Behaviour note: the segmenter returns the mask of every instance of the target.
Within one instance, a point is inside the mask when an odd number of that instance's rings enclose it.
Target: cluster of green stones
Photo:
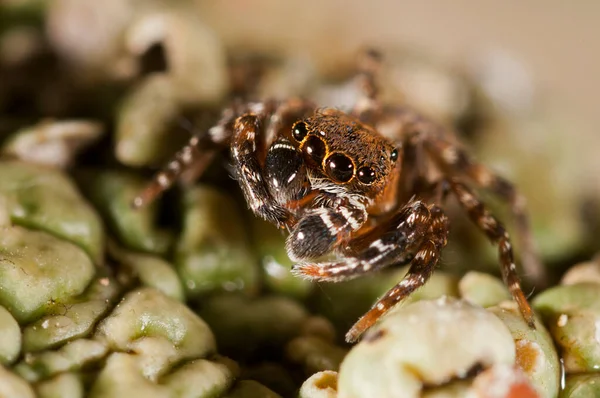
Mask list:
[[[440,271],[421,289],[382,319],[354,347],[343,343],[342,336],[373,302],[401,279],[407,268],[393,268],[344,283],[316,285],[292,276],[281,232],[251,215],[225,168],[226,160],[218,157],[199,182],[184,176],[182,186],[147,207],[134,211],[130,203],[148,182],[152,174],[190,135],[173,129],[185,111],[200,129],[232,92],[252,89],[261,96],[305,95],[332,106],[343,106],[357,97],[355,84],[336,76],[325,76],[314,62],[289,56],[259,56],[232,49],[200,17],[194,1],[114,0],[99,2],[30,0],[0,6],[0,82],[12,80],[39,51],[51,52],[60,66],[52,76],[32,72],[21,86],[0,85],[0,397],[103,397],[218,398],[299,397],[303,398],[414,397],[582,398],[600,396],[600,262],[595,260],[572,267],[558,285],[536,293],[531,302],[538,317],[535,331],[525,324],[503,283],[488,273],[469,271],[497,263],[495,251],[449,208],[458,235],[452,237]],[[478,155],[516,181],[533,204],[533,227],[544,261],[553,265],[570,256],[590,255],[599,246],[581,219],[569,161],[555,158],[555,141],[539,140],[542,129],[567,137],[572,131],[536,109],[518,109],[519,117],[498,111],[484,90],[457,72],[413,54],[393,54],[388,58],[392,70],[383,76],[388,101],[407,101],[451,125],[467,126]],[[16,91],[32,103],[26,121],[14,119],[4,108]],[[167,67],[143,74],[142,60],[158,42]],[[250,78],[254,61],[263,68],[261,84],[254,86],[239,76]]]

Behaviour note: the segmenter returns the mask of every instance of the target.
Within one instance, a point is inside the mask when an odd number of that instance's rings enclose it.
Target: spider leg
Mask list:
[[[511,211],[516,222],[517,234],[522,251],[522,261],[524,270],[537,284],[544,284],[548,281],[544,266],[540,262],[536,247],[532,237],[529,220],[526,209],[526,200],[509,181],[495,174],[484,165],[474,162],[463,149],[439,138],[432,140],[425,140],[425,144],[434,157],[449,174],[459,176],[465,176],[481,187],[490,191],[509,204]]]
[[[422,286],[429,280],[440,257],[441,251],[447,243],[447,237],[449,230],[448,220],[441,209],[435,205],[431,207],[431,218],[429,228],[413,258],[408,272],[398,284],[387,292],[373,305],[371,309],[356,322],[347,333],[345,337],[347,342],[354,342],[381,317],[392,308]]]
[[[413,256],[421,244],[422,238],[426,234],[431,222],[431,211],[423,202],[417,201],[406,206],[400,211],[376,227],[364,234],[349,240],[342,250],[343,258],[337,261],[318,263],[302,262],[294,266],[292,272],[306,278],[319,281],[338,281],[351,279],[394,263],[405,263]]]
[[[379,94],[380,88],[377,81],[382,67],[382,54],[376,50],[371,48],[367,48],[358,54],[357,67],[357,74],[355,78],[359,86],[361,93],[351,113],[353,115],[363,122],[370,123],[377,118],[381,110],[381,104],[379,100]]]
[[[514,261],[511,242],[508,234],[504,228],[493,215],[491,215],[482,202],[470,191],[468,187],[457,180],[454,179],[450,181],[450,187],[471,219],[480,229],[484,231],[490,240],[498,246],[502,276],[505,283],[508,287],[513,299],[517,302],[520,312],[530,327],[535,328],[534,317],[533,313],[521,288],[519,279]]]
[[[139,195],[134,198],[132,205],[135,208],[140,208],[149,204],[155,200],[160,194],[171,187],[183,173],[190,169],[197,167],[204,168],[208,165],[214,156],[216,151],[226,146],[229,142],[231,135],[233,124],[236,118],[242,110],[239,104],[233,104],[232,106],[224,110],[220,119],[216,124],[207,131],[198,134],[191,137],[187,145],[178,151],[164,169],[157,173],[152,180]],[[198,178],[203,170],[196,171]]]

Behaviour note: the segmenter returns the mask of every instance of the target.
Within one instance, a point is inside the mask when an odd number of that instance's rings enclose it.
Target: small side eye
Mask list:
[[[362,167],[362,168],[358,170],[357,177],[360,182],[364,184],[368,185],[374,182],[376,178],[376,173],[372,168],[368,167]]]
[[[326,159],[326,173],[330,176],[335,180],[339,182],[346,182],[350,181],[353,177],[354,173],[354,166],[350,158],[342,154],[338,153],[334,153]]]
[[[300,142],[305,138],[308,132],[307,125],[303,122],[298,122],[293,126],[292,130],[292,134],[295,140],[299,141]]]
[[[395,162],[398,158],[398,151],[399,150],[395,149],[391,152],[390,157],[390,159]]]

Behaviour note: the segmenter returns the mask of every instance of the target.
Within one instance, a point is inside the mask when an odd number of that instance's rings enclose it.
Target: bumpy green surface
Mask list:
[[[556,397],[560,388],[561,366],[552,338],[541,322],[536,321],[536,329],[531,329],[523,319],[515,302],[505,302],[499,306],[492,307],[488,310],[499,317],[509,329],[515,341],[516,355],[516,361],[519,366],[527,375],[542,397],[547,398]]]
[[[144,188],[148,181],[132,173],[109,171],[85,173],[82,178],[85,189],[93,203],[105,217],[112,231],[125,246],[135,250],[161,254],[165,254],[169,248],[172,238],[167,231],[158,229],[155,225],[157,214],[157,203],[150,204],[144,208],[138,209],[132,208],[132,201]]]
[[[9,311],[0,305],[0,365],[6,365],[11,363],[16,359],[20,352],[22,339],[19,325]]]
[[[569,373],[592,372],[600,369],[600,341],[598,337],[598,325],[600,325],[600,284],[592,283],[582,283],[573,285],[553,287],[543,292],[532,301],[536,310],[539,311],[553,338],[560,350],[564,363],[565,370]]]
[[[101,263],[103,258],[104,231],[99,217],[94,210],[82,197],[73,184],[64,173],[52,168],[44,167],[16,161],[1,161],[0,166],[0,194],[6,197],[9,214],[13,222],[31,228],[43,230],[49,233],[77,244],[88,253],[95,263]]]
[[[183,206],[184,217],[182,234],[178,240],[175,252],[175,264],[186,289],[187,294],[191,297],[198,296],[218,290],[225,291],[243,291],[249,293],[256,293],[258,286],[259,271],[256,257],[250,246],[243,218],[234,201],[226,194],[216,189],[206,186],[199,186],[186,191]]]
[[[347,354],[340,368],[338,389],[340,396],[345,398],[374,396],[381,397],[393,397],[398,391],[402,391],[404,397],[419,397],[421,391],[425,385],[438,385],[457,377],[465,377],[475,365],[486,367],[498,364],[515,364],[515,344],[509,331],[502,321],[486,310],[455,299],[439,299],[434,301],[420,301],[395,310],[365,334],[364,339]]]
[[[49,306],[56,302],[64,302],[72,296],[82,293],[94,276],[95,268],[87,254],[77,246],[64,240],[59,239],[47,233],[29,230],[18,226],[4,227],[0,236],[0,304],[4,305],[20,323],[31,321],[41,315],[44,307]]]

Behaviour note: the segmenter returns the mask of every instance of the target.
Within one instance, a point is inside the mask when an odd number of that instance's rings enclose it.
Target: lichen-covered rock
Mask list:
[[[101,136],[103,127],[99,123],[85,120],[76,120],[54,121],[44,120],[33,127],[26,128],[18,131],[3,144],[2,153],[16,157],[24,161],[56,167],[65,168],[73,163],[76,154]]]
[[[510,332],[500,319],[482,308],[458,300],[445,298],[432,301],[419,301],[393,311],[367,332],[360,343],[353,348],[343,361],[340,368],[338,389],[340,398],[361,397],[393,397],[401,390],[404,397],[419,397],[424,386],[432,386],[444,384],[455,378],[465,378],[475,368],[481,367],[486,368],[499,364],[513,365],[515,361],[515,345]]]
[[[2,228],[0,235],[0,252],[3,256],[0,260],[0,304],[7,308],[19,323],[26,323],[34,320],[43,315],[55,302],[62,303],[68,302],[72,297],[78,295],[84,291],[94,276],[95,268],[87,254],[79,247],[44,232],[30,230],[17,226]]]
[[[312,336],[300,336],[289,342],[286,347],[286,356],[291,362],[302,366],[305,374],[310,375],[317,372],[328,370],[337,371],[341,362],[347,353],[347,349],[342,348],[320,338]]]
[[[82,197],[70,180],[60,171],[52,168],[35,165],[18,161],[1,161],[0,166],[0,193],[8,199],[8,209],[12,223],[30,228],[42,230],[72,242],[84,249],[96,264],[102,263],[103,254],[104,234],[101,220],[93,209]]]
[[[600,284],[600,257],[596,256],[594,260],[577,264],[569,268],[565,274],[561,277],[561,284],[566,285],[571,285],[581,283],[596,283]]]
[[[596,373],[589,373],[585,374],[567,375],[565,385],[559,396],[561,398],[581,398],[596,397],[600,396],[600,374]]]
[[[504,364],[499,364],[484,371],[474,379],[470,395],[479,398],[541,398],[535,388],[524,373],[515,367]]]
[[[487,309],[500,318],[509,329],[515,341],[516,353],[516,363],[536,388],[541,397],[548,398],[556,397],[560,388],[561,367],[557,353],[550,335],[541,322],[536,322],[536,328],[532,329],[527,324],[520,313],[516,303],[511,300]]]
[[[166,162],[173,153],[185,143],[186,136],[173,136],[173,123],[180,111],[174,90],[169,76],[162,74],[154,74],[141,81],[129,94],[124,100],[117,116],[115,156],[122,163],[129,166],[150,166]]]
[[[19,325],[15,319],[7,309],[0,305],[0,365],[7,365],[13,362],[18,356],[21,351],[22,336]]]
[[[76,372],[80,371],[85,367],[97,363],[105,357],[109,352],[108,347],[104,342],[88,339],[77,339],[64,345],[58,349],[25,355],[24,359],[18,363],[15,369],[19,375],[30,382],[36,382],[53,377],[64,372]]]
[[[220,397],[233,386],[234,381],[239,375],[239,369],[236,363],[226,358],[218,358],[216,361],[201,359],[188,362],[170,374],[165,376],[160,380],[160,384],[169,387],[172,397],[183,398],[207,398]]]
[[[158,207],[158,202],[149,204],[143,208],[135,209],[131,205],[133,200],[144,188],[148,181],[132,173],[111,171],[83,173],[82,178],[82,184],[92,203],[96,206],[106,219],[108,225],[118,241],[128,248],[140,251],[159,254],[165,254],[172,243],[172,237],[168,231],[157,228],[156,222]]]
[[[129,354],[117,352],[110,355],[106,361],[105,365],[100,372],[89,393],[90,398],[126,397],[135,398],[139,397],[156,398],[170,398],[169,388],[155,383],[143,375],[142,371],[139,367],[138,360],[134,354]]]
[[[185,193],[183,208],[184,214],[183,229],[175,250],[175,263],[189,298],[217,291],[241,291],[252,294],[257,292],[259,280],[259,271],[256,257],[250,246],[248,235],[244,227],[244,222],[237,204],[226,194],[214,188],[206,186],[196,186]]]
[[[220,39],[203,21],[193,1],[143,0],[108,0],[101,3],[83,3],[71,0],[58,0],[49,2],[47,33],[53,45],[61,55],[76,66],[77,76],[93,81],[109,78],[132,79],[141,73],[140,58],[154,45],[159,45],[164,49],[170,84],[182,101],[203,103],[218,101],[226,92],[228,86],[225,50]],[[83,36],[78,32],[87,32]]]
[[[174,266],[161,258],[153,255],[135,252],[120,247],[113,242],[109,242],[108,247],[109,252],[121,265],[118,276],[119,281],[128,285],[131,279],[138,280],[144,286],[156,288],[165,294],[180,301],[184,301],[185,296],[182,284],[175,270]]]
[[[150,288],[142,288],[128,293],[111,314],[98,325],[95,338],[107,342],[111,350],[123,352],[134,352],[137,366],[145,377],[154,380],[169,369],[174,364],[186,359],[192,359],[203,358],[216,351],[215,338],[206,323],[180,302],[165,295],[160,291]]]
[[[62,301],[49,307],[45,316],[26,326],[23,330],[23,350],[27,353],[39,351],[58,346],[68,341],[91,334],[95,325],[109,310],[118,298],[121,288],[114,279],[107,277],[100,277],[91,283],[87,290],[82,295]]]
[[[338,374],[334,371],[321,371],[310,376],[302,385],[299,392],[299,398],[335,398],[338,396],[337,391]]]
[[[597,371],[600,365],[600,284],[592,283],[580,283],[572,285],[553,287],[539,294],[533,301],[533,306],[540,314],[561,354],[566,372],[571,373],[590,372]]]
[[[85,390],[82,379],[79,375],[72,373],[62,373],[53,378],[39,383],[36,387],[36,392],[40,398],[85,398]]]
[[[255,353],[263,347],[276,347],[285,343],[290,340],[301,332],[303,323],[309,318],[307,311],[296,302],[286,297],[274,296],[267,296],[251,300],[239,294],[224,294],[206,299],[199,310],[200,316],[210,325],[216,336],[220,352],[226,355],[234,355],[239,358]],[[244,336],[242,340],[239,336]]]
[[[32,388],[26,381],[15,374],[0,364],[0,397],[4,397],[35,398],[35,394]]]
[[[461,278],[458,285],[461,298],[483,307],[488,307],[496,305],[505,300],[510,300],[511,296],[505,284],[497,278],[491,275],[479,272],[471,271]]]

